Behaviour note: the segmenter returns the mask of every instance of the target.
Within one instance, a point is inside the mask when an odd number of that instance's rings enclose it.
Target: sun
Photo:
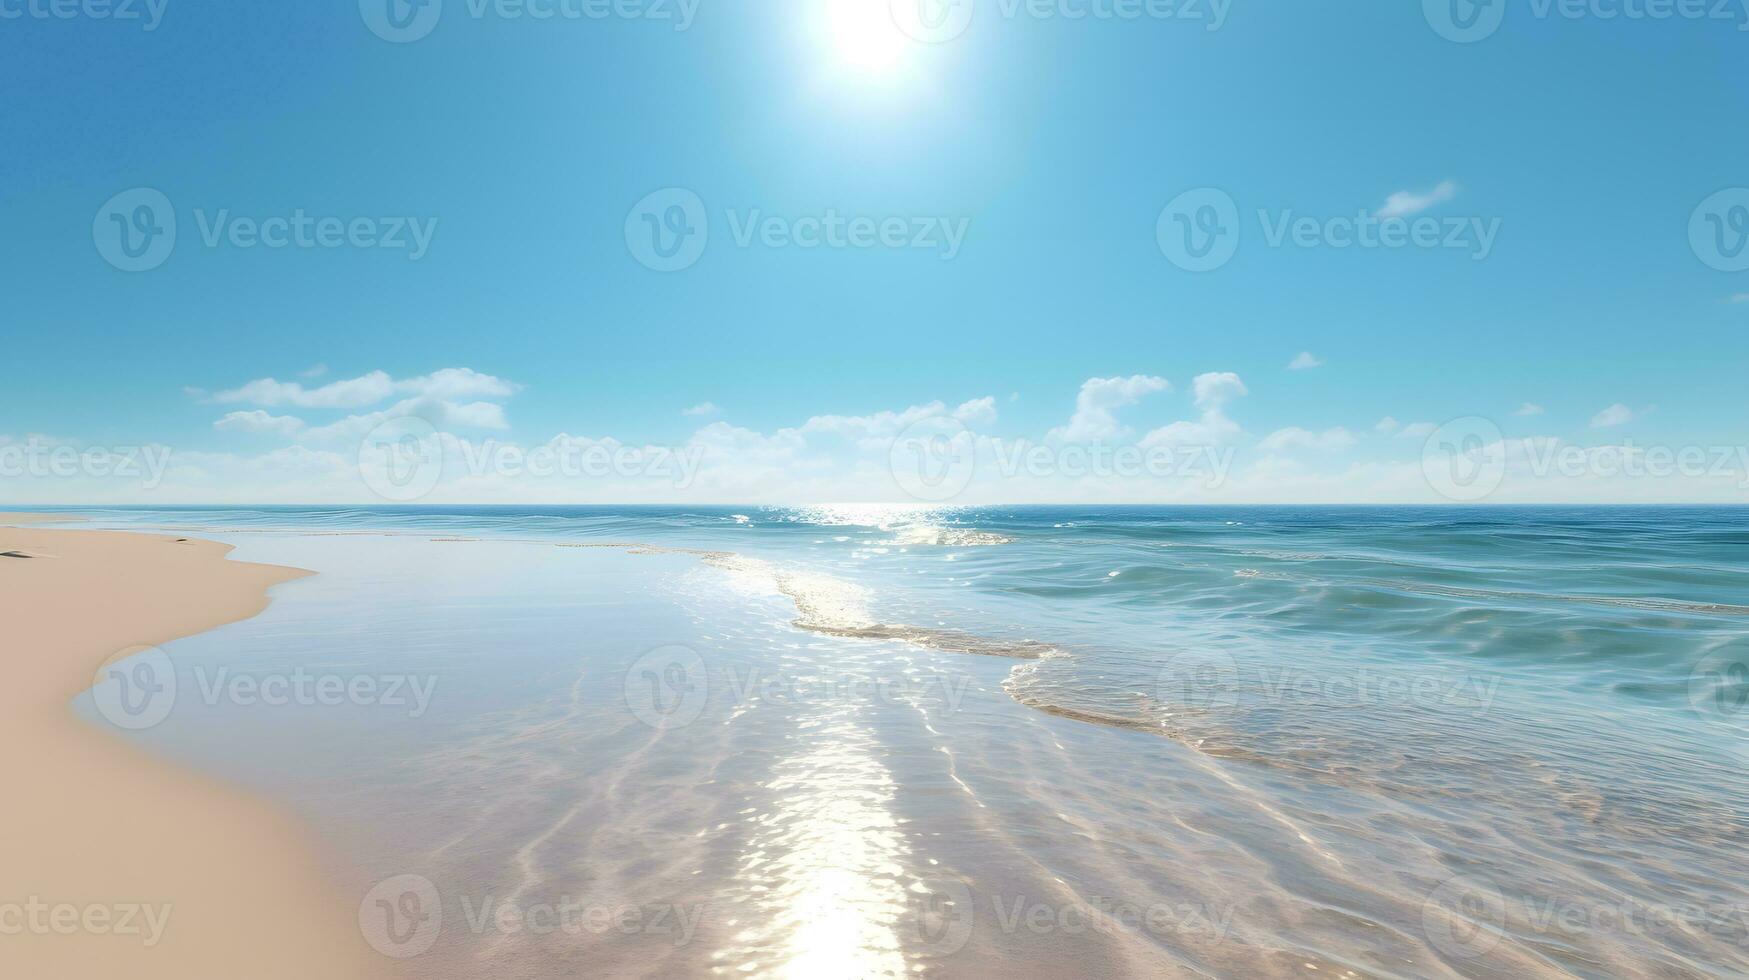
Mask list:
[[[866,76],[881,76],[889,74],[899,67],[904,60],[911,43],[893,20],[890,0],[824,0],[824,40],[837,64],[847,71]]]

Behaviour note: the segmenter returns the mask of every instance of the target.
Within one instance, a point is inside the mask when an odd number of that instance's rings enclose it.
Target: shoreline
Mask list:
[[[0,735],[15,751],[6,789],[11,805],[0,810],[0,865],[8,869],[0,902],[0,974],[24,976],[176,978],[231,975],[346,978],[393,975],[388,963],[368,950],[358,929],[354,906],[327,879],[319,845],[295,820],[261,800],[168,762],[75,716],[70,703],[90,687],[100,666],[143,645],[157,645],[253,617],[268,606],[270,587],[311,574],[297,569],[229,561],[231,547],[216,542],[128,532],[33,528],[45,515],[0,515],[0,612],[13,654],[0,695]],[[58,513],[49,522],[78,520]]]

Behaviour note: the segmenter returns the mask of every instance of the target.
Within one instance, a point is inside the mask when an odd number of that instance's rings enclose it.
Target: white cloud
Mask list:
[[[1523,417],[1539,416],[1545,413],[1544,408],[1540,405],[1534,403],[1526,402],[1520,408],[1515,411],[1515,415]]]
[[[354,503],[375,500],[360,478],[356,448],[361,435],[392,416],[418,415],[440,426],[445,478],[425,502],[622,503],[626,501],[777,504],[845,500],[909,502],[892,472],[892,440],[918,419],[947,416],[980,426],[995,421],[996,398],[976,398],[952,408],[940,401],[863,415],[817,415],[796,426],[762,433],[713,420],[678,447],[640,447],[635,442],[560,434],[545,444],[498,435],[504,408],[488,400],[450,400],[417,396],[313,430],[291,416],[259,411],[234,411],[214,425],[224,431],[291,436],[293,445],[255,454],[176,450],[161,484],[143,491],[138,481],[57,478],[53,484],[0,472],[0,501],[30,502],[52,497],[70,503]],[[1368,439],[1364,456],[1349,429],[1282,428],[1251,446],[1237,440],[1240,427],[1223,413],[1248,393],[1243,381],[1232,373],[1208,373],[1191,384],[1200,418],[1172,423],[1147,434],[1147,446],[1228,447],[1197,457],[1198,471],[1127,473],[1003,466],[1001,459],[1023,459],[1016,449],[1043,448],[1061,464],[1088,459],[1086,444],[1046,445],[967,432],[955,441],[976,451],[976,472],[954,503],[1439,503],[1423,472],[1419,443],[1403,439]],[[1557,439],[1506,440],[1508,479],[1489,501],[1501,503],[1596,502],[1727,502],[1740,500],[1749,464],[1749,450],[1739,454],[1728,472],[1670,479],[1621,475],[1619,461],[1648,451],[1643,447],[1583,446],[1580,472],[1565,473]],[[542,448],[577,449],[653,451],[685,460],[687,481],[652,473],[560,474],[486,466],[478,461],[526,455]],[[1089,400],[1107,410],[1165,384],[1145,377],[1139,385],[1113,378]],[[0,436],[0,456],[19,459],[20,443]],[[1391,422],[1399,434],[1417,433],[1429,424]],[[44,447],[82,443],[30,436]]]
[[[1386,433],[1390,433],[1395,431],[1400,427],[1400,423],[1394,417],[1388,416],[1379,421],[1375,426],[1375,431]]]
[[[1434,433],[1439,428],[1436,424],[1429,422],[1417,422],[1403,427],[1397,434],[1396,438],[1415,438],[1424,439]]]
[[[1164,379],[1152,376],[1135,375],[1127,378],[1093,378],[1084,382],[1077,397],[1076,411],[1067,424],[1051,430],[1047,438],[1054,441],[1077,443],[1107,441],[1119,437],[1125,431],[1113,414],[1116,409],[1132,405],[1148,394],[1168,390],[1171,385]]]
[[[1138,444],[1144,448],[1171,447],[1214,447],[1230,441],[1243,433],[1242,428],[1225,415],[1225,406],[1233,400],[1248,394],[1248,389],[1239,376],[1231,372],[1212,372],[1197,376],[1192,383],[1196,406],[1204,410],[1196,421],[1177,421],[1149,432]]]
[[[447,368],[425,376],[395,382],[396,392],[422,397],[450,400],[465,398],[507,398],[520,391],[520,385],[466,368]]]
[[[991,426],[997,421],[998,415],[995,399],[992,395],[962,403],[953,413],[954,418],[972,429]]]
[[[309,444],[332,444],[342,446],[356,443],[373,429],[391,419],[414,416],[425,419],[437,428],[456,427],[474,429],[504,430],[509,427],[502,406],[487,401],[462,404],[431,398],[405,399],[384,410],[358,415],[352,415],[328,425],[304,429],[298,441]]]
[[[1302,351],[1290,363],[1287,369],[1296,371],[1313,369],[1323,366],[1326,362],[1310,352]]]
[[[459,404],[440,400],[437,404],[441,415],[441,424],[473,428],[505,430],[509,428],[502,406],[492,402],[476,402]]]
[[[276,434],[286,438],[294,438],[306,425],[301,419],[290,416],[275,416],[260,410],[230,412],[212,425],[216,430],[257,434],[264,433]]]
[[[318,363],[300,373],[300,376],[307,379],[320,377],[327,374],[328,368],[326,364]]]
[[[1635,413],[1625,405],[1617,403],[1603,410],[1593,417],[1589,425],[1594,428],[1602,428],[1618,426],[1628,423],[1634,419]]]
[[[713,416],[720,413],[720,408],[711,402],[707,401],[693,406],[682,411],[682,416],[694,417]]]
[[[383,371],[374,371],[360,377],[333,382],[311,390],[296,382],[282,382],[272,378],[257,379],[235,389],[219,392],[210,398],[215,403],[245,403],[268,407],[293,406],[302,408],[331,409],[360,408],[379,403],[399,394],[448,400],[464,398],[502,398],[514,394],[521,387],[511,382],[465,368],[446,368],[425,376],[396,380]]]
[[[1729,301],[1734,304],[1743,303],[1749,303],[1749,293],[1737,293],[1732,296]]]
[[[1358,439],[1347,429],[1338,427],[1319,432],[1314,432],[1298,427],[1289,427],[1273,432],[1259,443],[1259,448],[1267,452],[1298,450],[1325,452],[1339,451],[1354,446]]]
[[[1248,389],[1237,374],[1230,372],[1212,372],[1199,375],[1192,381],[1196,407],[1207,409],[1221,408],[1233,399],[1249,394]]]
[[[375,371],[361,377],[339,381],[314,389],[307,389],[298,382],[283,382],[270,378],[251,381],[238,388],[213,394],[211,400],[217,403],[248,403],[267,407],[292,406],[307,408],[329,408],[340,409],[364,407],[392,397],[395,391],[395,384],[387,372]]]
[[[822,415],[809,418],[798,430],[780,430],[780,432],[794,431],[804,436],[818,434],[832,435],[856,443],[868,443],[891,438],[921,420],[948,415],[968,425],[974,424],[982,417],[994,418],[994,398],[985,398],[967,402],[950,412],[945,404],[939,401],[909,407],[900,412],[884,411],[862,416]]]
[[[1392,193],[1376,214],[1379,218],[1405,217],[1418,213],[1438,204],[1453,199],[1458,191],[1456,184],[1449,180],[1442,182],[1428,192],[1420,193],[1405,190]]]
[[[1242,428],[1218,410],[1211,410],[1196,421],[1177,421],[1149,432],[1139,443],[1142,448],[1149,449],[1168,447],[1214,447],[1230,441],[1243,433]]]

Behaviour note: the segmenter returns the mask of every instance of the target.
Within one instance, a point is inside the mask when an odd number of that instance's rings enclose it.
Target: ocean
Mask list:
[[[236,558],[302,566],[320,574],[281,586],[262,617],[162,646],[174,706],[123,736],[282,802],[332,844],[333,874],[358,896],[361,937],[414,976],[677,975],[766,976],[1729,976],[1749,973],[1749,890],[1739,864],[1749,837],[1749,508],[841,507],[78,508],[93,526],[199,534],[237,544]],[[114,722],[90,693],[78,706],[96,725]]]

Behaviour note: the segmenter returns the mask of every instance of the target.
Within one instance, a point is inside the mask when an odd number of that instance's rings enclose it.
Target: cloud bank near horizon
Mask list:
[[[1543,432],[1503,433],[1501,426],[1537,424],[1541,416],[1503,406],[1464,433],[1458,462],[1498,463],[1498,485],[1479,497],[1453,493],[1428,461],[1456,444],[1438,442],[1451,426],[1431,422],[1285,426],[1252,433],[1242,422],[1249,386],[1236,372],[1205,372],[1180,383],[1150,374],[1088,378],[1065,406],[1063,422],[1034,434],[1004,424],[996,396],[932,402],[863,414],[821,414],[767,432],[735,424],[712,402],[675,410],[700,427],[672,446],[567,431],[533,439],[514,431],[507,405],[524,386],[467,367],[451,367],[404,379],[379,370],[313,387],[265,376],[216,393],[187,389],[196,402],[226,409],[211,425],[220,447],[109,447],[41,435],[0,435],[0,500],[23,504],[370,503],[682,503],[779,504],[850,501],[961,504],[1034,503],[1332,503],[1741,502],[1749,485],[1749,451],[1734,447],[1660,446],[1626,437],[1637,415],[1617,404],[1591,420],[1592,428],[1609,428],[1608,442],[1579,443]],[[367,466],[417,464],[428,468],[417,485],[368,479]]]

